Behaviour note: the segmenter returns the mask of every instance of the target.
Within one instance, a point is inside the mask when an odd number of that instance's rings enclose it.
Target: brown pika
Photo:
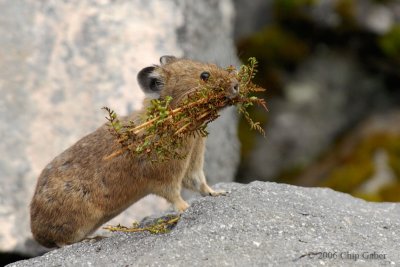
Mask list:
[[[109,131],[109,127],[106,123],[94,132],[86,136],[52,160],[40,174],[30,208],[31,228],[34,238],[42,245],[48,247],[62,246],[80,241],[93,232],[102,225],[148,194],[153,194],[166,198],[180,213],[188,208],[188,204],[181,198],[181,186],[197,192],[204,196],[217,196],[225,193],[221,191],[215,191],[207,184],[203,169],[205,145],[205,138],[199,137],[191,137],[186,140],[182,148],[186,157],[182,159],[172,159],[166,162],[151,162],[135,156],[128,152],[107,160],[105,158],[120,148],[114,137]],[[162,56],[159,65],[144,68],[138,74],[137,79],[140,86],[148,98],[171,96],[173,98],[172,105],[179,105],[189,93],[199,88],[201,80],[206,81],[209,77],[224,78],[231,82],[225,89],[228,98],[238,94],[238,82],[231,73],[212,64],[207,64],[186,59],[179,59],[172,56]],[[145,100],[142,110],[129,115],[122,120],[137,120],[145,111],[149,102]]]

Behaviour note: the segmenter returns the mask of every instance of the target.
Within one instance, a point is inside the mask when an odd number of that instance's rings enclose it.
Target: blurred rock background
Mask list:
[[[263,122],[267,133],[266,139],[248,131],[241,121],[240,136],[242,143],[242,159],[237,179],[243,183],[255,179],[276,181],[308,186],[326,186],[370,200],[379,201],[400,201],[400,108],[400,2],[387,0],[273,0],[246,1],[236,0],[235,36],[239,55],[242,60],[254,55],[260,62],[257,82],[268,89],[265,95],[271,111],[267,114],[255,108],[253,114]]]
[[[140,108],[143,96],[136,83],[136,74],[141,68],[156,63],[161,55],[172,54],[216,63],[223,66],[240,64],[236,55],[244,62],[253,55],[259,62],[259,71],[255,81],[267,89],[265,95],[270,113],[254,108],[251,113],[266,128],[266,139],[248,130],[248,126],[237,118],[234,110],[228,110],[212,125],[206,153],[206,172],[211,183],[229,181],[249,182],[253,180],[275,181],[307,186],[326,186],[372,201],[400,201],[400,2],[395,0],[228,0],[183,1],[98,0],[66,1],[0,0],[0,138],[0,250],[3,263],[24,255],[35,255],[44,251],[30,238],[28,206],[40,170],[56,155],[104,122],[104,115],[100,109],[105,104],[123,115]],[[160,198],[147,197],[110,223],[127,223],[167,208],[168,204]]]

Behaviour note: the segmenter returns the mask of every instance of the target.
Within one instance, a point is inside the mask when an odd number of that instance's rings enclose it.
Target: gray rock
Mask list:
[[[329,189],[317,188],[305,188],[273,183],[254,182],[248,185],[232,184],[219,184],[220,188],[227,188],[231,191],[229,195],[215,198],[209,197],[197,199],[191,203],[191,207],[183,214],[177,225],[170,233],[157,235],[146,233],[119,233],[95,243],[83,242],[52,251],[40,257],[8,265],[14,267],[33,266],[220,266],[362,266],[400,265],[400,204],[390,203],[370,203]]]
[[[354,13],[354,21],[362,29],[373,33],[382,34],[386,33],[396,23],[400,21],[400,14],[399,12],[400,4],[396,1],[379,2],[371,0],[359,0],[354,2],[353,6],[348,7],[350,13]],[[323,0],[317,2],[309,11],[309,13],[318,24],[330,27],[335,27],[342,23],[341,19],[335,8],[339,4],[340,0]]]
[[[236,12],[234,32],[234,36],[236,40],[247,37],[253,33],[258,31],[262,29],[266,24],[270,23],[274,20],[273,15],[273,8],[274,0],[254,0],[250,1],[242,0],[234,0]]]
[[[12,1],[0,0],[0,94],[0,138],[0,153],[5,156],[0,158],[0,251],[36,254],[41,250],[30,240],[29,217],[28,205],[38,176],[43,167],[58,154],[82,137],[105,122],[101,106],[109,106],[122,116],[140,107],[143,96],[136,82],[136,74],[141,68],[156,63],[161,55],[168,54],[215,62],[224,65],[228,63],[236,64],[237,60],[231,36],[232,32],[233,5],[230,0],[184,1],[128,0],[118,1],[107,0],[95,1],[48,1],[20,0]],[[232,181],[239,158],[239,145],[236,136],[236,115],[234,110],[227,110],[222,118],[212,125],[206,161],[206,171],[211,181]],[[138,219],[168,207],[167,202],[150,196],[124,214],[118,221]]]

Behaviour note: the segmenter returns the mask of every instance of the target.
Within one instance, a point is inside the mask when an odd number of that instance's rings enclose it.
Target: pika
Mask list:
[[[110,131],[109,125],[105,124],[92,133],[84,137],[52,160],[40,174],[30,207],[31,229],[34,238],[42,245],[46,247],[60,247],[80,241],[93,232],[102,225],[148,194],[154,194],[162,197],[171,202],[177,211],[182,212],[188,208],[188,204],[181,198],[181,191],[182,187],[198,192],[203,196],[217,196],[226,193],[222,191],[215,191],[207,184],[203,169],[205,146],[205,138],[198,136],[188,138],[182,148],[186,157],[182,159],[172,159],[166,162],[151,162],[139,158],[128,152],[107,160],[103,159],[120,148]],[[238,92],[238,82],[232,73],[213,65],[186,59],[181,59],[171,56],[161,56],[160,64],[144,68],[137,74],[137,81],[146,96],[142,109],[127,116],[123,120],[135,120],[146,111],[149,104],[148,98],[162,98],[168,96],[172,97],[171,105],[179,105],[189,93],[199,88],[200,80],[206,81],[210,76],[227,78],[231,83],[225,88],[227,97],[234,97]]]

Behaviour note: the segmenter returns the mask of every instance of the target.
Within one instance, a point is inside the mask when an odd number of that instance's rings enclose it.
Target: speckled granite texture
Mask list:
[[[14,267],[33,266],[189,266],[398,266],[400,262],[400,203],[370,203],[330,189],[316,188],[305,188],[273,183],[255,182],[248,185],[229,183],[222,184],[218,186],[231,191],[227,196],[214,198],[210,197],[197,199],[191,203],[191,207],[182,215],[177,225],[170,233],[157,235],[148,233],[116,233],[110,238],[104,239],[96,243],[79,243],[56,250],[39,257],[9,265]]]

